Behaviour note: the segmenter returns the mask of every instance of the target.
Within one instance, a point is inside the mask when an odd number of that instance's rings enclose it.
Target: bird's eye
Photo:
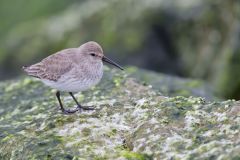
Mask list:
[[[96,54],[94,53],[89,54],[92,56],[96,56]]]

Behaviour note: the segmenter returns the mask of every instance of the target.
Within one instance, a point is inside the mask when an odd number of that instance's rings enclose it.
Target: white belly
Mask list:
[[[103,73],[103,71],[102,71],[92,76],[85,76],[79,77],[67,74],[60,77],[58,81],[52,81],[44,79],[42,79],[42,82],[47,85],[51,87],[52,88],[56,89],[60,91],[73,92],[78,92],[86,90],[99,83],[102,77]]]

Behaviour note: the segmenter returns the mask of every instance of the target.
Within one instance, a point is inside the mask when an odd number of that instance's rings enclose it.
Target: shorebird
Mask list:
[[[93,110],[93,107],[85,107],[81,105],[78,102],[73,93],[84,91],[99,83],[102,77],[103,73],[103,62],[106,62],[117,67],[122,70],[124,69],[119,65],[110,59],[104,56],[102,48],[98,43],[91,41],[84,44],[77,48],[71,48],[62,50],[47,57],[38,63],[28,66],[22,66],[23,70],[30,76],[36,77],[42,81],[46,85],[57,90],[56,95],[58,101],[60,106],[61,111],[66,114],[74,113],[79,110]],[[77,105],[76,109],[72,110],[68,110],[64,108],[62,102],[60,98],[60,92],[68,92],[73,99]]]

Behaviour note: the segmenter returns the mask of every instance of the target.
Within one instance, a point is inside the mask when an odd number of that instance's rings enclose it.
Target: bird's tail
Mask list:
[[[26,71],[26,69],[30,66],[22,66],[22,70]]]
[[[24,71],[30,76],[34,76],[33,77],[39,78],[38,73],[39,69],[40,68],[34,65],[30,65],[32,66],[23,66],[22,69]]]

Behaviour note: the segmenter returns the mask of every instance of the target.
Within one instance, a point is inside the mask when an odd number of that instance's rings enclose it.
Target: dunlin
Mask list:
[[[58,101],[62,112],[67,114],[74,113],[79,110],[92,110],[94,107],[85,107],[80,105],[74,96],[73,93],[77,92],[84,91],[97,84],[98,84],[102,77],[103,73],[103,62],[106,62],[115,66],[123,70],[123,68],[116,63],[105,56],[104,56],[102,48],[98,43],[91,41],[84,44],[77,48],[71,48],[62,50],[56,53],[45,58],[41,62],[28,66],[23,66],[23,70],[29,75],[40,79],[46,85],[57,90],[56,95]],[[73,110],[68,110],[64,108],[60,98],[60,92],[68,92],[73,99],[77,105],[77,108]]]

